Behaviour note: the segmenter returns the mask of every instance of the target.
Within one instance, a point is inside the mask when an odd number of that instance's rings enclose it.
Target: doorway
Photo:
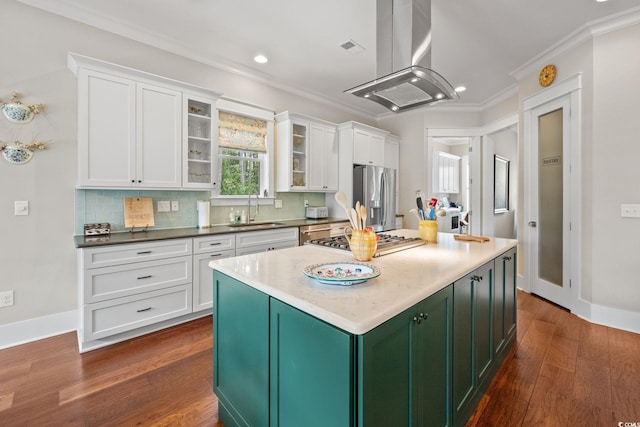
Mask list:
[[[525,101],[525,189],[524,252],[525,274],[529,291],[572,311],[578,296],[580,247],[579,243],[580,217],[579,177],[580,172],[579,149],[579,111],[580,79],[576,78],[550,90],[545,90]]]

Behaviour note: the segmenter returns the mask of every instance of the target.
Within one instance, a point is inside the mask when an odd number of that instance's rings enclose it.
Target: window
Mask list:
[[[273,183],[273,113],[259,108],[227,100],[223,100],[218,103],[218,136],[217,140],[216,159],[219,186],[213,192],[213,198],[232,198],[246,197],[257,194],[261,197],[267,197],[270,193]]]

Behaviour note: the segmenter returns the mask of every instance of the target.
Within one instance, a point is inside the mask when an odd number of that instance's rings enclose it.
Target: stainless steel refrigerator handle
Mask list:
[[[383,200],[382,209],[382,214],[381,223],[383,230],[386,228],[386,224],[387,208],[388,201],[386,195],[386,175],[383,169],[381,176],[380,199]]]

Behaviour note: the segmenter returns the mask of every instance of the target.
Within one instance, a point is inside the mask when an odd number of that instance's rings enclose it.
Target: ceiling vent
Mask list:
[[[377,0],[376,45],[376,73],[379,77],[372,81],[345,91],[345,92],[374,101],[395,112],[400,112],[426,105],[459,98],[450,83],[438,73],[431,69],[431,0]]]
[[[360,45],[351,39],[341,44],[340,46],[348,52],[352,54],[357,54],[363,52],[365,49]]]

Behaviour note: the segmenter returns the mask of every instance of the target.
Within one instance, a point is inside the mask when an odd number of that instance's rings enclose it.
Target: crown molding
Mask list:
[[[640,23],[640,6],[596,20],[588,22],[534,57],[530,60],[509,74],[519,82],[528,76],[537,72],[541,66],[547,63],[552,59],[584,42],[592,39],[597,36],[613,31],[625,28]]]
[[[47,0],[16,0],[19,2],[84,24],[125,38],[130,39],[197,62],[256,81],[280,90],[333,107],[356,113],[368,119],[375,120],[376,114],[364,109],[330,98],[319,92],[275,81],[275,77],[240,64],[217,57],[213,59],[199,54],[186,45],[179,43],[163,34],[141,30],[124,22],[120,22],[80,7],[72,6],[65,0],[59,0],[53,4]]]

